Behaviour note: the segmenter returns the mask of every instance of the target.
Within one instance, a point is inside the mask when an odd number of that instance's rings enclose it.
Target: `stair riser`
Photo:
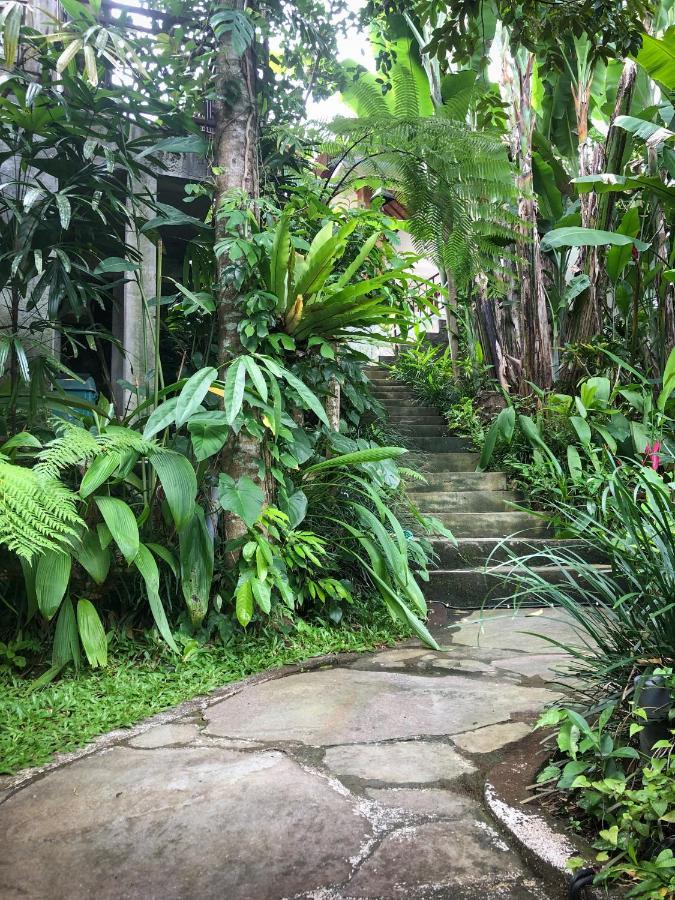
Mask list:
[[[419,492],[414,495],[413,502],[423,514],[432,514],[436,516],[440,513],[451,512],[474,513],[496,513],[513,511],[513,505],[516,501],[516,496],[513,492],[479,491],[464,491],[462,492],[448,492],[444,494]]]
[[[513,535],[520,538],[539,537],[545,537],[548,533],[546,526],[537,518],[524,513],[505,512],[477,513],[451,512],[438,512],[433,514],[451,531],[456,538],[487,537],[506,537]]]
[[[412,449],[415,449],[429,453],[441,453],[470,452],[470,444],[466,439],[450,436],[425,436],[421,433],[419,436],[411,437],[407,445]]]
[[[433,473],[445,473],[468,472],[474,473],[479,459],[478,454],[461,452],[452,452],[448,453],[427,453],[421,456],[419,470],[422,474]]]
[[[427,483],[417,482],[408,482],[407,487],[408,493],[413,496],[420,492],[487,491],[506,491],[506,476],[502,473],[481,473],[471,472],[463,473],[440,473],[436,475],[427,474]]]
[[[388,420],[389,427],[408,438],[407,445],[412,448],[420,439],[435,438],[442,440],[447,440],[447,430],[444,425],[420,423],[405,423]],[[455,445],[451,445],[450,450],[455,449]]]
[[[390,423],[398,426],[415,428],[416,427],[435,427],[442,430],[447,435],[447,424],[439,415],[415,415],[412,409],[404,413],[389,414],[387,418]]]
[[[604,563],[604,557],[593,548],[585,547],[574,541],[563,541],[552,539],[543,540],[537,539],[531,541],[514,539],[504,543],[496,538],[475,538],[459,539],[456,546],[447,540],[440,538],[432,540],[436,567],[443,569],[467,569],[506,562],[513,556],[532,556],[531,565],[547,565],[546,557],[538,553],[546,548],[559,549],[569,548],[574,550],[580,558],[589,563]]]
[[[500,577],[473,570],[431,573],[430,581],[425,587],[425,596],[428,601],[439,601],[454,607],[469,608],[493,607],[505,602],[523,602],[529,605],[539,605],[534,597],[517,597],[520,588],[512,582],[505,581]],[[545,581],[550,584],[568,584],[564,571],[541,572]],[[576,591],[570,586],[570,592],[576,594],[578,599],[586,599],[582,591]]]

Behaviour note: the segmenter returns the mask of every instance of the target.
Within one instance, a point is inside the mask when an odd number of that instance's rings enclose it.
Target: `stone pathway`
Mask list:
[[[541,631],[558,638],[570,632],[566,623],[541,616],[512,618],[503,612],[487,614],[483,633],[467,618],[436,635],[448,652],[432,652],[415,644],[362,656],[346,665],[305,672],[255,685],[166,724],[160,724],[47,772],[7,796],[0,808],[0,896],[5,900],[104,900],[108,898],[249,900],[367,898],[446,898],[454,900],[557,900],[510,847],[483,810],[482,793],[485,772],[500,759],[502,748],[526,733],[541,707],[556,696],[545,683],[560,658],[546,643],[522,632]]]

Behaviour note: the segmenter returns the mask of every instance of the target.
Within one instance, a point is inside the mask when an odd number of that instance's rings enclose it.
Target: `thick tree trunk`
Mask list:
[[[533,186],[532,159],[532,142],[535,120],[535,115],[532,106],[532,78],[535,55],[521,51],[515,63],[518,80],[518,94],[514,106],[520,198],[518,206],[522,239],[518,248],[518,273],[521,292],[520,303],[523,375],[520,385],[521,393],[529,393],[528,380],[545,389],[552,386],[552,355],[547,303],[544,288],[541,248],[537,222],[537,206]]]
[[[493,375],[504,390],[508,392],[510,387],[507,375],[508,367],[499,334],[494,302],[487,296],[487,277],[482,274],[476,277],[477,294],[474,303],[475,318],[478,324],[482,345],[487,363],[493,367]]]
[[[257,132],[258,116],[256,93],[256,71],[254,50],[250,46],[241,57],[234,50],[230,36],[226,36],[221,44],[216,63],[216,101],[214,105],[215,131],[214,139],[215,189],[215,242],[225,237],[225,227],[218,214],[219,206],[234,193],[244,193],[253,199],[258,196]],[[217,313],[218,329],[218,360],[221,367],[228,366],[242,351],[238,328],[243,313],[237,304],[238,292],[226,275],[230,260],[224,253],[217,259],[218,297]],[[235,479],[243,475],[251,477],[265,489],[266,483],[260,441],[241,431],[226,444],[221,459],[222,470]],[[226,513],[224,518],[226,539],[233,540],[246,533],[246,525],[238,518]],[[241,11],[245,5],[243,0],[229,0],[221,4],[222,8]]]

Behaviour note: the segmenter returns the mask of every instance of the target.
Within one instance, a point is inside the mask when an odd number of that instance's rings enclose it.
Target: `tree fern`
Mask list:
[[[338,119],[331,127],[332,133],[345,139],[344,167],[354,180],[375,175],[399,196],[408,211],[410,232],[420,252],[433,256],[439,265],[453,272],[457,284],[468,283],[476,272],[491,268],[503,254],[503,245],[514,240],[516,219],[511,210],[516,200],[516,187],[506,149],[498,136],[469,128],[465,121],[456,121],[450,117],[467,106],[466,89],[458,101],[456,96],[449,97],[453,102],[431,114],[428,84],[421,69],[403,47],[397,47],[396,61],[390,74],[391,90],[383,97],[381,87],[372,76],[358,78],[344,95],[358,114],[358,119]]]
[[[36,471],[0,460],[0,543],[27,560],[48,550],[66,549],[77,536],[84,524],[77,511],[77,496],[57,480],[40,476]]]

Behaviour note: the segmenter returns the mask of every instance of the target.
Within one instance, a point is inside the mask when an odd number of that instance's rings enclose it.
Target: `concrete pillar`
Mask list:
[[[137,249],[141,256],[141,268],[131,275],[124,287],[121,303],[113,315],[113,334],[120,340],[123,350],[122,354],[113,347],[112,376],[114,383],[121,379],[140,391],[140,400],[145,399],[145,393],[152,390],[153,385],[156,307],[148,308],[148,302],[157,294],[157,247],[130,223],[126,230],[125,239],[127,244]],[[115,399],[118,412],[123,415],[131,411],[137,404],[137,394],[125,385],[118,385]],[[135,197],[156,196],[158,179],[145,175],[142,180],[133,183]],[[151,218],[154,212],[142,203],[137,207],[137,214]]]

